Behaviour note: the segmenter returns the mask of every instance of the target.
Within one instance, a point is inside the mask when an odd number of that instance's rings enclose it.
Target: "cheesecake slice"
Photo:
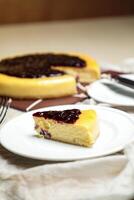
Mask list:
[[[35,122],[35,129],[37,133],[41,136],[45,138],[59,141],[67,143],[79,145],[87,147],[90,146],[95,143],[96,140],[99,135],[99,128],[97,115],[95,111],[93,110],[88,110],[70,109],[72,110],[55,111],[51,111],[37,112],[33,114],[33,118]]]

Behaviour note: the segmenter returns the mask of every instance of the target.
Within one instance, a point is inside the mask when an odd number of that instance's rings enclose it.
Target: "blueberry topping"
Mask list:
[[[50,139],[51,138],[51,134],[47,131],[43,129],[40,130],[40,135],[43,135],[45,138]]]
[[[81,113],[82,112],[78,109],[70,109],[72,110],[57,111],[53,111],[37,112],[32,115],[38,117],[43,117],[47,119],[51,119],[55,120],[59,122],[70,123],[75,123]]]
[[[82,68],[86,66],[86,65],[85,61],[76,56],[72,56],[64,54],[55,54],[49,53],[47,54],[32,54],[10,58],[4,59],[0,61],[0,73],[7,74],[7,75],[19,77],[24,78],[33,78],[46,77],[57,76],[65,74],[66,73],[60,70],[54,69],[54,67],[59,66],[65,67],[69,66],[78,68]]]

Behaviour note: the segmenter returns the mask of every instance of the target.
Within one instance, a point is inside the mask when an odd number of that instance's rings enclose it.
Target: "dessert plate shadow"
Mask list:
[[[37,159],[41,160],[60,161],[68,161],[85,159],[98,157],[103,156],[114,153],[121,150],[129,143],[134,140],[134,122],[128,114],[122,111],[116,109],[98,106],[82,105],[67,105],[63,106],[58,106],[35,110],[21,115],[13,119],[7,123],[1,128],[0,133],[0,141],[3,146],[8,150],[16,154],[29,158]],[[99,118],[100,128],[100,135],[97,140],[95,144],[91,147],[83,147],[64,143],[50,140],[36,137],[34,127],[34,122],[32,116],[33,113],[38,111],[55,110],[74,109],[72,108],[82,109],[80,110],[88,109],[92,109],[96,110]]]

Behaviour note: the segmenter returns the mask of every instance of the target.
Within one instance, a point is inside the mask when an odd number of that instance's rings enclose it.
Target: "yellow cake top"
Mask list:
[[[75,125],[83,125],[89,128],[90,126],[91,128],[91,124],[94,123],[95,119],[96,121],[97,116],[96,111],[92,110],[82,110],[78,120],[75,122]],[[89,122],[90,119],[90,124]]]

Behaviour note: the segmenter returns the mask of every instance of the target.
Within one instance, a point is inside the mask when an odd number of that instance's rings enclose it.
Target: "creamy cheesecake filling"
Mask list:
[[[59,66],[66,67],[79,68],[83,68],[86,66],[86,62],[82,59],[76,56],[74,56],[63,54],[57,54],[48,53],[44,54],[32,54],[21,56],[16,56],[18,57],[4,59],[0,61],[0,73],[12,76],[23,78],[32,78],[47,77],[58,76],[66,74],[66,73],[61,70],[57,69],[55,69],[53,68]]]

